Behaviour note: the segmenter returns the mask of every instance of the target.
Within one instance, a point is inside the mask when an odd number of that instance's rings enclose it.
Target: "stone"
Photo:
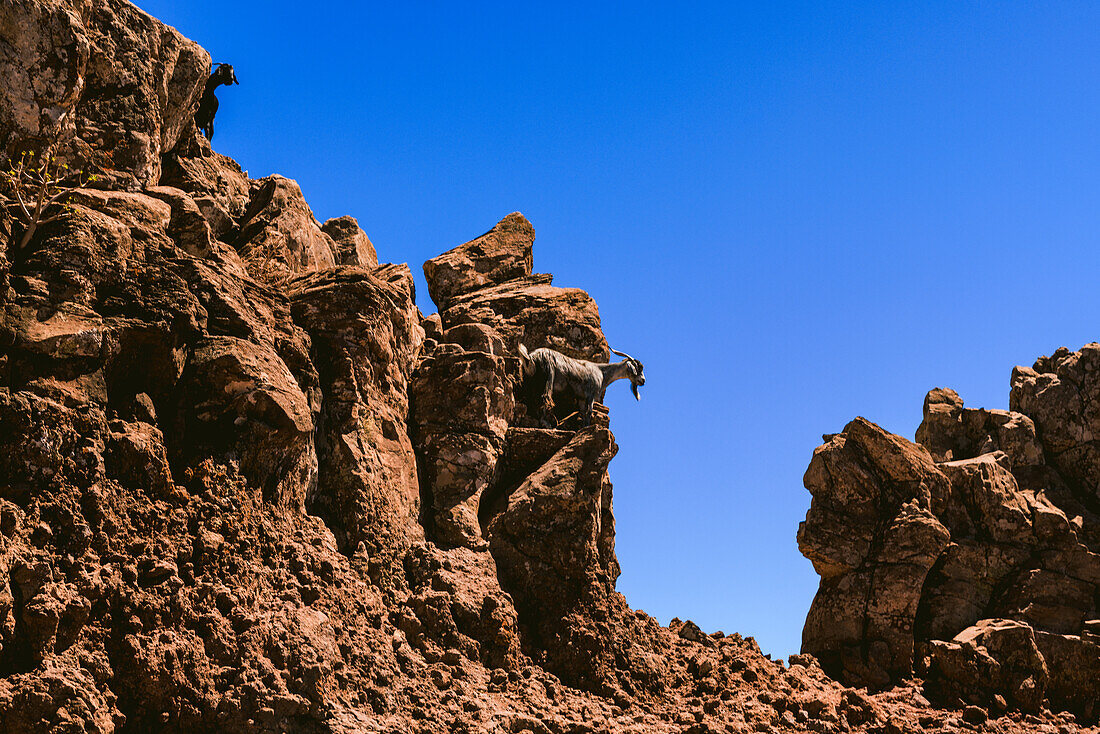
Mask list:
[[[553,287],[548,276],[531,276],[482,289],[459,298],[440,313],[444,329],[448,330],[460,324],[479,323],[492,327],[503,338],[508,354],[516,355],[521,342],[529,348],[550,347],[568,356],[596,361],[606,361],[609,354],[607,342],[601,330],[598,308],[589,295],[580,289]]]
[[[904,653],[910,649],[912,666],[925,679],[929,696],[946,705],[971,704],[995,711],[1061,709],[1091,722],[1099,714],[1090,703],[1093,640],[1085,625],[1095,613],[1100,583],[1100,519],[1095,512],[1100,462],[1092,445],[1093,399],[1100,396],[1100,345],[1091,344],[1074,353],[1065,348],[1013,372],[1009,411],[966,408],[956,392],[940,387],[928,392],[915,447],[857,420],[816,451],[805,478],[814,500],[799,533],[800,547],[822,578],[804,629],[804,648],[820,656],[825,669],[845,680],[881,688],[900,683],[908,674]],[[911,538],[900,558],[917,572],[907,583],[889,586],[902,567],[889,560],[890,531],[903,526]],[[909,513],[925,514],[925,523],[898,524],[898,489],[911,496]],[[877,615],[892,623],[894,634],[883,635]],[[892,606],[883,616],[873,613],[885,600]],[[862,437],[853,449],[852,432]]]
[[[483,546],[479,517],[482,494],[495,483],[497,462],[503,452],[505,434],[514,409],[514,385],[507,362],[487,351],[465,351],[422,359],[410,384],[411,422],[415,448],[423,469],[420,479],[427,505],[426,514],[429,537],[443,545]]]
[[[0,734],[48,732],[508,732],[823,731],[956,731],[960,713],[930,706],[917,679],[891,680],[887,691],[847,690],[804,655],[787,668],[763,655],[753,638],[713,633],[676,619],[664,627],[616,591],[615,520],[608,466],[617,448],[604,412],[584,431],[535,429],[516,403],[519,342],[601,360],[607,352],[595,304],[582,290],[553,288],[550,275],[531,276],[529,225],[512,216],[440,281],[462,290],[439,315],[421,315],[407,266],[361,266],[366,240],[348,218],[322,229],[289,178],[255,181],[196,132],[187,100],[200,88],[210,57],[180,36],[121,0],[13,0],[0,9],[0,133],[9,151],[41,134],[68,104],[86,116],[64,117],[78,137],[63,155],[117,166],[14,257],[0,254]],[[1097,541],[1094,507],[1076,475],[1063,480],[1048,446],[1036,465],[1025,448],[1045,435],[1034,415],[968,412],[946,395],[946,412],[966,428],[934,434],[952,442],[952,461],[859,422],[826,441],[807,484],[818,488],[804,543],[825,575],[823,599],[839,602],[828,586],[847,580],[862,605],[867,639],[846,636],[834,661],[854,680],[906,677],[907,659],[953,707],[1039,710],[997,719],[1000,734],[1086,731],[1095,720]],[[1008,618],[1015,627],[988,631],[981,644],[951,639],[977,621]],[[0,237],[14,231],[10,215],[0,211]],[[1073,410],[1052,410],[1077,426],[1086,423]],[[247,258],[273,252],[263,268]],[[954,454],[965,438],[975,455]],[[920,581],[937,546],[946,546]]]
[[[371,556],[393,560],[411,543],[422,538],[422,528],[416,521],[419,511],[419,488],[415,458],[406,425],[408,410],[408,386],[423,333],[419,326],[411,273],[406,266],[386,266],[370,269],[345,266],[300,276],[289,283],[293,320],[309,333],[323,397],[318,444],[323,479],[310,510],[328,521],[341,547],[348,553],[364,541]]]
[[[609,430],[593,427],[577,434],[508,496],[501,509],[487,523],[489,543],[501,578],[502,587],[514,597],[521,623],[536,624],[541,639],[555,641],[546,652],[549,668],[565,680],[585,686],[597,685],[605,676],[616,646],[610,640],[600,639],[586,623],[575,616],[578,608],[618,575],[617,562],[613,560],[613,529],[604,522],[605,511],[610,508],[610,487],[605,468],[617,450]]]
[[[20,29],[20,33],[4,35],[19,41],[0,57],[0,77],[6,81],[0,94],[0,149],[8,150],[50,139],[60,127],[65,142],[75,133],[76,140],[63,148],[73,166],[83,163],[107,171],[119,185],[134,188],[158,183],[161,171],[161,156],[173,151],[190,121],[209,72],[211,58],[201,47],[124,0],[106,0],[97,3],[20,0],[0,8],[0,29]]]
[[[935,388],[925,397],[924,418],[916,433],[916,441],[928,449],[937,462],[969,459],[998,450],[1004,451],[1011,469],[1040,466],[1045,463],[1042,448],[1037,438],[1035,424],[1029,417],[1021,413],[1008,411],[964,408],[962,399],[951,389]]]
[[[327,220],[320,229],[331,238],[335,244],[337,264],[367,267],[373,267],[379,264],[377,255],[374,247],[366,233],[359,226],[358,221],[349,215]]]
[[[290,511],[301,511],[317,487],[318,460],[313,438],[314,426],[308,401],[288,368],[271,347],[233,337],[214,336],[203,339],[191,349],[186,368],[181,376],[172,431],[177,438],[171,444],[170,456],[177,475],[208,458],[224,462],[236,462],[244,476],[255,486],[260,487],[271,504]]]
[[[151,496],[166,496],[174,486],[162,432],[154,426],[141,422],[112,421],[110,425],[111,433],[107,440],[105,459],[108,476],[116,479],[125,487],[144,490]]]
[[[522,214],[514,212],[500,221],[488,232],[424,263],[424,274],[428,283],[429,295],[442,312],[458,297],[494,285],[498,285],[532,274],[534,228]]]
[[[1040,358],[1032,368],[1017,367],[1013,370],[1010,403],[1012,410],[1029,415],[1037,427],[1044,451],[1067,484],[1083,498],[1100,498],[1100,439],[1093,437],[1091,427],[1100,417],[1099,408],[1092,401],[1094,397],[1100,397],[1100,344],[1087,344],[1078,352],[1060,350],[1050,357]]]
[[[939,699],[983,701],[995,694],[1002,695],[1011,706],[1026,712],[1038,712],[1044,697],[1049,676],[1048,668],[1035,640],[1034,631],[1026,624],[1009,620],[984,620],[961,632],[950,642],[934,642],[931,648],[931,664],[928,673],[930,691]]]
[[[280,176],[272,176],[253,183],[248,208],[242,216],[239,232],[234,245],[248,264],[250,271],[255,275],[266,277],[270,273],[286,275],[333,267],[336,263],[336,247],[331,237],[322,231],[296,182]]]
[[[814,655],[826,671],[854,684],[881,686],[912,671],[915,621],[924,579],[948,543],[951,535],[932,511],[943,504],[951,487],[946,476],[936,468],[927,452],[863,419],[856,419],[829,442],[816,450],[804,482],[814,498],[798,533],[799,548],[823,578],[803,631],[802,652]]]

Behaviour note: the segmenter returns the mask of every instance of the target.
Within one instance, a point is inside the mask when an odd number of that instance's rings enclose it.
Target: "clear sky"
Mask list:
[[[666,622],[673,616],[693,619],[705,629],[754,635],[767,653],[795,653],[818,578],[796,549],[795,534],[810,501],[801,479],[819,438],[859,414],[912,439],[928,388],[953,386],[971,406],[1006,408],[1011,366],[1100,338],[1096,276],[1100,268],[1100,43],[1100,2],[809,2],[461,3],[252,0],[137,0],[139,4],[235,66],[240,86],[221,90],[215,145],[258,177],[276,172],[298,180],[318,218],[357,216],[384,261],[411,263],[425,314],[433,311],[419,267],[424,260],[482,233],[507,213],[520,209],[536,227],[535,268],[595,296],[611,344],[644,360],[648,380],[639,404],[619,385],[608,396],[620,452],[612,465],[622,590],[632,604]]]

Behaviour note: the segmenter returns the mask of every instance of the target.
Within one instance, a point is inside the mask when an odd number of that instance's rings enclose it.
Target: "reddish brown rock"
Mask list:
[[[294,320],[310,333],[323,396],[319,450],[323,478],[311,510],[329,522],[342,548],[351,550],[363,541],[371,553],[392,561],[410,542],[423,536],[418,522],[419,496],[416,462],[407,430],[408,384],[422,337],[409,268],[388,265],[373,269],[344,267],[299,277],[290,284]]]
[[[479,323],[490,326],[502,336],[509,354],[516,354],[521,342],[529,348],[550,347],[569,356],[604,362],[609,354],[607,343],[601,329],[598,308],[588,294],[578,289],[553,287],[549,276],[531,276],[480,290],[458,299],[448,309],[441,311],[443,327],[448,330],[460,324]]]
[[[250,182],[248,176],[234,160],[210,150],[209,142],[194,128],[193,122],[176,151],[166,158],[160,184],[180,189],[192,195],[216,237],[223,238],[235,227],[235,221],[245,213],[250,200]]]
[[[870,435],[858,420],[816,452],[805,480],[815,499],[798,536],[802,549],[823,578],[804,631],[804,648],[820,657],[826,670],[883,688],[907,676],[912,668],[927,678],[928,692],[941,703],[1037,711],[1043,706],[1064,709],[1092,721],[1100,713],[1087,704],[1090,688],[1078,671],[1093,669],[1092,645],[1082,635],[1100,600],[1100,556],[1095,551],[1100,533],[1089,466],[1092,420],[1090,391],[1100,390],[1100,347],[1091,344],[1075,354],[1065,349],[1013,373],[1012,411],[967,409],[955,391],[937,388],[928,394],[917,438],[931,452],[918,459],[923,450],[877,429]],[[912,534],[901,560],[876,561],[888,550],[888,528],[896,527],[895,501],[879,501],[883,485],[924,496],[923,486],[935,486],[918,504],[939,529],[934,535]],[[906,603],[902,616],[895,607],[884,617],[894,624],[894,644],[879,648],[883,655],[892,650],[918,650],[915,666],[868,665],[883,637],[870,615],[887,600]],[[901,566],[915,562],[926,572],[887,589]],[[877,440],[849,452],[853,427]],[[912,445],[909,452],[883,452],[883,447]],[[929,485],[930,471],[943,477]]]
[[[209,72],[211,58],[202,48],[124,0],[107,0],[95,3],[22,0],[0,7],[0,28],[18,42],[0,57],[0,78],[5,79],[0,96],[0,147],[6,150],[54,136],[60,119],[64,130],[77,133],[76,157],[108,172],[120,185],[140,187],[156,183],[160,178],[161,156],[173,150],[190,121]]]
[[[166,495],[174,486],[161,431],[155,427],[143,422],[127,423],[123,421],[113,421],[110,425],[111,433],[107,441],[105,458],[107,473],[126,487],[145,490],[152,495]]]
[[[949,540],[949,534],[933,513],[933,507],[942,506],[949,491],[949,481],[934,465],[926,450],[889,434],[864,419],[857,419],[816,451],[804,480],[814,499],[798,534],[799,548],[823,578],[804,627],[802,649],[820,659],[824,668],[847,682],[880,687],[912,670],[913,631],[923,580]]]
[[[296,182],[279,176],[272,176],[253,183],[248,208],[242,216],[239,233],[234,244],[249,265],[251,273],[265,276],[269,273],[291,274],[333,267],[336,263],[336,248],[332,238],[323,232],[306,202]]]
[[[479,237],[425,262],[423,267],[430,295],[441,311],[449,307],[457,297],[532,274],[534,228],[522,214],[514,212],[503,219],[489,231]]]
[[[366,233],[360,228],[358,223],[353,217],[344,216],[326,221],[321,228],[323,232],[333,239],[336,249],[336,256],[337,264],[370,267],[378,266],[378,258],[374,247]]]
[[[1044,699],[1049,677],[1049,671],[1036,643],[1034,632],[1028,625],[1008,620],[985,620],[961,632],[950,642],[934,641],[930,647],[930,665],[927,673],[929,689],[938,697],[962,702],[985,703],[1000,694],[1009,706],[1033,713],[1038,711]]]
[[[33,11],[38,26],[0,26],[0,133],[9,136],[7,99],[30,99],[14,85],[36,73],[38,125],[87,83],[87,157],[119,156],[120,168],[15,258],[0,257],[0,732],[481,732],[850,732],[954,731],[963,724],[1005,734],[1043,729],[1081,730],[1064,716],[1003,714],[1019,684],[976,710],[952,711],[931,707],[913,680],[876,694],[850,690],[830,679],[812,656],[792,656],[789,667],[765,657],[751,638],[713,633],[677,619],[664,628],[618,594],[608,463],[616,447],[604,420],[580,433],[525,428],[512,396],[519,342],[597,358],[607,355],[595,305],[582,291],[551,288],[549,276],[531,276],[525,227],[495,233],[496,254],[467,251],[477,285],[438,317],[418,313],[407,267],[330,267],[337,255],[293,186],[274,180],[252,183],[236,163],[213,152],[178,103],[196,89],[187,67],[168,68],[179,38],[119,0],[72,3],[19,1],[0,15]],[[880,529],[860,532],[883,543],[865,553],[869,588],[889,591],[913,582],[939,532],[927,507],[953,535],[928,579],[943,571],[974,606],[958,605],[974,617],[928,614],[944,628],[994,616],[1025,618],[1048,672],[1042,703],[1093,718],[1095,610],[1085,609],[1088,587],[1098,583],[1091,519],[1069,484],[1044,484],[1055,470],[1023,480],[1007,440],[972,461],[932,471],[907,442],[855,427],[848,451],[835,454],[845,487],[893,512]],[[866,657],[887,669],[906,652],[898,621],[909,619],[911,598],[869,598],[868,627],[889,646]],[[441,508],[459,511],[471,538],[487,527],[491,552],[431,543],[436,486],[456,490]],[[253,240],[276,251],[278,289],[252,277],[230,240],[249,255]],[[458,465],[471,446],[485,455],[418,486],[417,464],[439,456]],[[853,547],[833,549],[819,535],[814,550],[823,568],[843,570]],[[1000,669],[1025,670],[1008,645],[985,653]],[[342,257],[363,244],[350,226]],[[861,467],[877,471],[868,490],[854,471]],[[825,492],[839,519],[844,494]],[[968,591],[1003,578],[988,597]]]
[[[289,511],[300,511],[316,489],[318,467],[313,438],[314,427],[308,402],[286,365],[270,347],[232,337],[219,336],[205,338],[191,350],[180,383],[171,451],[178,475],[207,458],[239,464],[242,474],[255,486],[263,489],[265,498],[274,505]]]
[[[498,565],[504,588],[515,597],[521,620],[542,639],[549,668],[567,680],[592,688],[607,684],[607,675],[614,667],[614,645],[586,625],[582,610],[613,585],[619,569],[613,555],[614,530],[604,520],[611,507],[611,487],[605,469],[617,450],[609,431],[594,427],[580,433],[517,487],[487,524],[490,547]]]

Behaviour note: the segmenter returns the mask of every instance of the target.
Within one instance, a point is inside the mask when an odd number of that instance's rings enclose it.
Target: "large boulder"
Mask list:
[[[430,295],[441,311],[447,308],[457,297],[532,274],[534,227],[521,213],[515,212],[508,215],[487,232],[479,237],[425,262],[423,267]]]
[[[1100,663],[1087,631],[1100,601],[1100,519],[1095,513],[1100,463],[1092,428],[1100,419],[1092,405],[1100,393],[1100,345],[1089,345],[1077,352],[1061,349],[1030,367],[1014,369],[1009,411],[966,408],[956,392],[938,387],[927,394],[916,446],[858,419],[816,450],[805,480],[814,500],[799,533],[800,547],[822,578],[803,633],[803,648],[819,657],[824,667],[844,680],[881,688],[900,681],[914,671],[928,678],[927,692],[943,702],[1037,711],[1044,706],[1066,709],[1090,721],[1100,714],[1090,703],[1091,688],[1082,675]]]
[[[320,229],[332,239],[336,248],[336,260],[339,265],[352,265],[366,267],[373,267],[379,264],[377,255],[374,247],[366,233],[360,228],[356,219],[350,216],[344,216],[327,220]]]

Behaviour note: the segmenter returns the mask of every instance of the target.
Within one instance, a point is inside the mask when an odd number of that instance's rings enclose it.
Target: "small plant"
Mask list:
[[[96,175],[85,176],[83,172],[70,174],[68,165],[56,162],[55,153],[59,141],[57,137],[38,155],[32,150],[24,150],[16,162],[10,162],[7,171],[0,171],[0,176],[6,185],[9,211],[23,226],[23,233],[15,250],[22,250],[31,240],[39,227],[57,220],[65,210],[64,199],[73,192],[101,178]]]
[[[283,289],[292,277],[292,273],[286,265],[280,260],[278,250],[274,244],[268,242],[258,247],[254,247],[246,252],[243,257],[246,268],[255,279],[276,289]]]

